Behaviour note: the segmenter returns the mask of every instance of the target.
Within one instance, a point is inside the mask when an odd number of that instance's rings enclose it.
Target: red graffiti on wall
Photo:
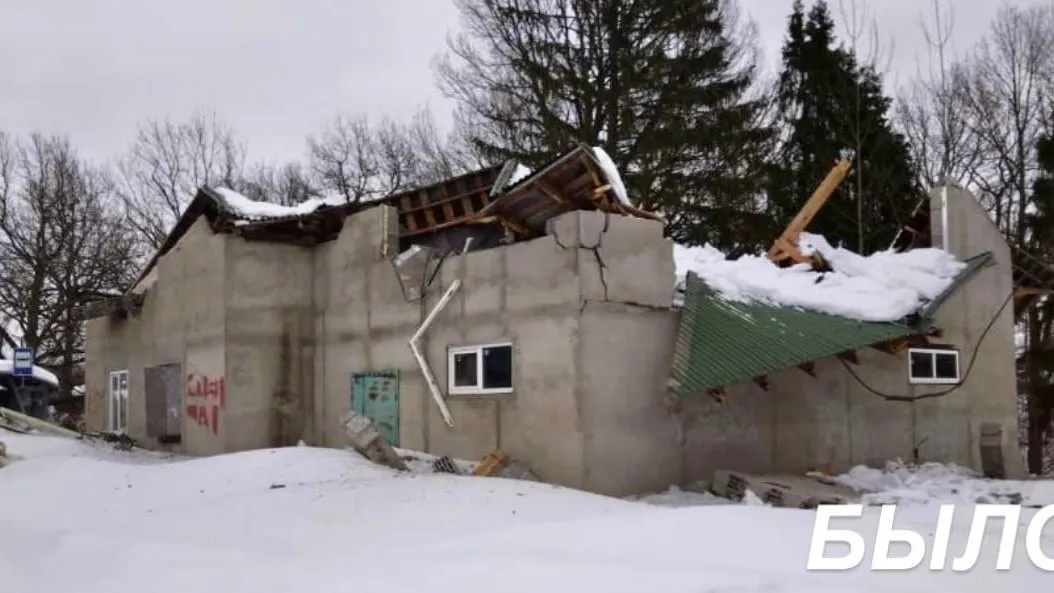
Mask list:
[[[216,378],[205,375],[191,373],[186,376],[186,394],[188,403],[186,408],[187,416],[199,425],[211,429],[214,435],[218,434],[221,414],[225,406],[225,381],[223,377]]]

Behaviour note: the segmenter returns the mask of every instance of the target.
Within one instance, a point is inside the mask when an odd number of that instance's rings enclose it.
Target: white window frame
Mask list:
[[[107,387],[107,416],[106,427],[109,432],[124,434],[127,430],[129,413],[128,409],[129,373],[127,369],[109,372],[109,381]],[[121,411],[123,411],[124,426],[120,426]],[[124,388],[120,387],[122,376]]]
[[[452,348],[448,348],[448,395],[500,395],[513,393],[513,387],[486,388],[482,387],[483,375],[483,350],[508,347],[513,357],[515,353],[512,342],[496,342],[484,344]],[[476,354],[476,373],[477,383],[473,386],[458,386],[454,385],[455,375],[455,356],[459,354],[466,354],[471,353]],[[513,385],[515,380],[514,374],[510,373],[513,378]]]
[[[909,348],[908,351],[907,371],[910,384],[925,385],[953,385],[961,383],[962,379],[961,358],[960,352],[956,349],[913,348]],[[912,375],[912,369],[911,360],[913,356],[919,354],[930,355],[934,372],[936,374],[936,355],[940,354],[947,355],[954,355],[956,362],[956,375],[954,378],[932,377],[916,377]]]

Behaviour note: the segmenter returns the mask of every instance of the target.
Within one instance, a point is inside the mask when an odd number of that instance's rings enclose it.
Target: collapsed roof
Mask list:
[[[473,225],[491,225],[501,230],[510,242],[543,236],[547,221],[564,213],[576,210],[597,210],[624,215],[661,220],[659,216],[634,208],[625,198],[625,190],[608,156],[600,149],[579,145],[531,173],[513,161],[477,170],[430,185],[367,201],[350,202],[343,199],[315,199],[290,207],[253,201],[228,189],[201,187],[161,246],[144,267],[128,292],[121,296],[86,304],[81,311],[86,319],[114,313],[126,313],[140,306],[158,260],[172,249],[197,220],[204,218],[213,232],[231,234],[249,240],[275,242],[311,246],[335,239],[339,234],[346,218],[366,209],[383,204],[398,209],[400,242],[406,247],[452,228]]]

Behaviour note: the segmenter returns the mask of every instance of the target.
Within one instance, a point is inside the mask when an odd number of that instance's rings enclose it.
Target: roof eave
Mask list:
[[[993,252],[982,252],[964,260],[966,266],[939,295],[919,310],[918,315],[921,320],[928,321],[932,320],[942,305],[982,269],[995,264]]]

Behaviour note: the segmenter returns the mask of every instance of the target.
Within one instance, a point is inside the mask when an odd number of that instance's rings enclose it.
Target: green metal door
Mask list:
[[[399,446],[399,375],[397,370],[384,370],[386,371],[352,373],[352,410],[371,419],[377,427],[381,435],[393,446]]]

